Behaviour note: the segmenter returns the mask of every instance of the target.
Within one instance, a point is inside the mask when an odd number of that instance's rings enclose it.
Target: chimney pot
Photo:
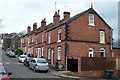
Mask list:
[[[41,22],[41,26],[42,28],[46,27],[46,19],[44,18]]]
[[[31,27],[29,25],[27,28],[27,32],[28,34],[31,30]]]
[[[60,21],[60,15],[59,14],[60,10],[59,9],[57,14],[57,10],[55,13],[53,17],[53,22],[55,25],[59,23]]]
[[[63,13],[64,15],[64,20],[68,19],[69,17],[70,19],[70,12],[65,12]]]
[[[33,26],[33,31],[37,29],[37,23],[34,23]]]

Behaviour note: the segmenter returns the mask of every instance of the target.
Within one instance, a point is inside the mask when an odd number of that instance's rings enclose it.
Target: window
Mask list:
[[[101,57],[105,57],[105,49],[104,48],[100,48],[100,55]]]
[[[32,35],[32,42],[34,42],[34,35]]]
[[[61,60],[61,47],[58,47],[58,60]]]
[[[105,43],[105,32],[104,31],[100,31],[100,43]]]
[[[61,29],[59,27],[58,32],[58,42],[61,42]]]
[[[42,33],[42,42],[44,42],[44,33]]]
[[[94,49],[93,48],[89,48],[89,57],[94,57]]]
[[[51,35],[49,31],[48,36],[48,44],[50,44],[50,38],[51,40],[50,35]]]
[[[38,56],[36,57],[40,58],[41,56],[41,48],[38,48]]]
[[[94,14],[89,14],[89,25],[95,26],[94,25]]]
[[[37,41],[38,37],[36,34],[35,44],[39,44],[38,43]]]
[[[42,58],[44,55],[44,47],[42,47]]]
[[[48,59],[50,59],[50,47],[48,50]]]

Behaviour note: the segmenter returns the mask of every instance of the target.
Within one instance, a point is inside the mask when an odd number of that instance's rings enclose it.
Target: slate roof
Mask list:
[[[83,15],[87,12],[90,13],[95,14],[106,24],[109,28],[110,30],[111,28],[103,19],[93,8],[89,8],[89,9],[78,14],[64,21],[65,20],[61,20],[60,23],[59,23],[55,26],[54,26],[46,31],[49,31],[53,29],[63,25],[67,23],[69,23],[73,21]]]

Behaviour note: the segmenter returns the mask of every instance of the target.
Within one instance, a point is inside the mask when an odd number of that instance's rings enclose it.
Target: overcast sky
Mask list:
[[[93,3],[93,7],[103,18],[114,30],[114,38],[118,37],[117,36],[118,24],[118,2],[119,0],[100,0],[81,0],[0,0],[0,33],[10,33],[15,32],[20,33],[18,32],[25,31],[27,28],[27,26],[32,26],[34,22],[37,22],[38,26],[38,28],[41,24],[41,20],[45,18],[46,18],[47,24],[48,24],[53,21],[53,17],[55,10],[55,9],[58,10],[58,9],[60,10],[61,20],[63,17],[63,12],[65,11],[69,11],[71,13],[71,17],[86,10],[86,9],[90,8],[91,1]],[[56,3],[56,8],[55,7],[55,1]]]

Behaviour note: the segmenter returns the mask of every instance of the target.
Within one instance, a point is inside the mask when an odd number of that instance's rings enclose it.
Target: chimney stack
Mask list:
[[[66,19],[70,18],[70,12],[65,12],[63,13],[64,17],[64,20],[68,20]]]
[[[27,28],[27,32],[28,34],[31,30],[31,27],[29,25]]]
[[[37,23],[34,23],[33,26],[33,31],[37,29]]]
[[[46,19],[44,18],[41,22],[41,26],[42,28],[46,27]]]
[[[53,17],[53,22],[55,25],[59,23],[60,22],[60,18],[59,11],[60,13],[59,9],[58,12],[56,11]]]

